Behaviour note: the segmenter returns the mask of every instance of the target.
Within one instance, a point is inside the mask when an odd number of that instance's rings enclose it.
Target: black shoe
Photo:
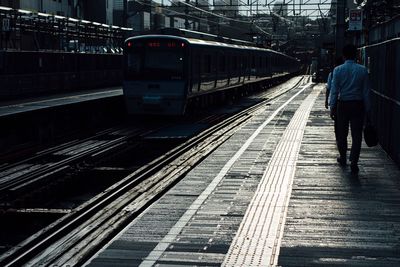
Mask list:
[[[337,160],[337,161],[339,164],[339,165],[343,167],[346,166],[346,160],[341,158],[342,157],[338,157]]]
[[[352,164],[351,167],[351,173],[354,174],[358,174],[359,172],[359,168],[357,164]]]

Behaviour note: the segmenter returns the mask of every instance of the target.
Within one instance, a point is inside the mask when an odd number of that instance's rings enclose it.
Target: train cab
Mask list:
[[[185,91],[188,72],[188,42],[183,38],[172,36],[150,36],[128,38],[125,43],[124,56],[124,77],[123,90],[126,102],[128,113],[133,114],[183,114],[185,106]]]

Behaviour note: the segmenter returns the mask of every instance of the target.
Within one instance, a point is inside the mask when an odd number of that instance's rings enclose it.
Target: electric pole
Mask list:
[[[345,4],[345,0],[337,0],[336,21],[336,32],[335,41],[336,57],[338,57],[342,56],[342,50],[344,45],[345,37],[345,9],[346,5]]]

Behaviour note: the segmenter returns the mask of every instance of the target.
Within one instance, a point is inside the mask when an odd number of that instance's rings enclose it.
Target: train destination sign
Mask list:
[[[353,9],[349,11],[349,26],[348,30],[351,31],[357,31],[362,30],[362,10],[360,9]]]

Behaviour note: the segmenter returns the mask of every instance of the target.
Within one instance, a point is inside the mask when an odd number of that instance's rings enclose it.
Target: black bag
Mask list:
[[[373,124],[367,124],[364,129],[364,137],[365,143],[366,143],[368,147],[372,147],[377,145],[378,143],[378,137],[375,128],[371,125]]]

